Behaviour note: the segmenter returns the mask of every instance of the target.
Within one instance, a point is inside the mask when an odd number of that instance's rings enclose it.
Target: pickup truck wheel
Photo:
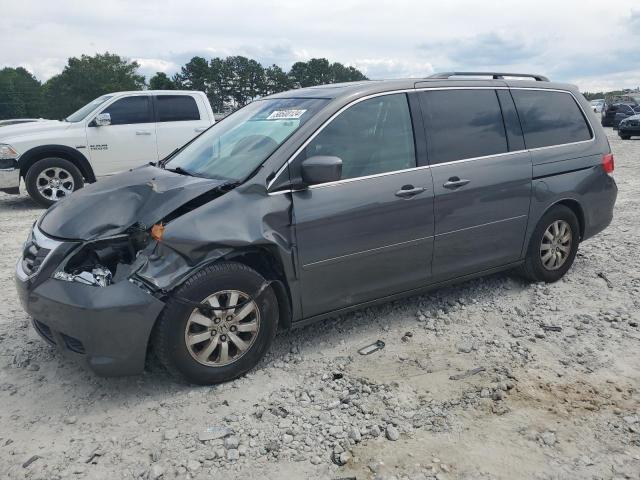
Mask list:
[[[48,207],[59,200],[66,197],[76,190],[84,186],[84,182],[82,174],[74,164],[65,159],[53,157],[49,157],[36,161],[29,169],[25,177],[25,182],[27,190],[32,199],[42,206]]]
[[[629,140],[631,138],[630,135],[619,135],[622,140]]]
[[[571,209],[563,205],[556,205],[543,215],[535,229],[531,238],[525,262],[522,268],[522,273],[530,280],[551,283],[560,279],[570,268],[576,256],[580,237],[580,232],[578,219]]]
[[[152,348],[161,364],[173,375],[192,383],[204,385],[225,382],[241,376],[254,367],[266,353],[276,334],[278,322],[278,303],[274,292],[261,275],[245,265],[232,262],[222,262],[210,266],[199,272],[185,282],[169,299],[155,326],[152,341]],[[190,301],[212,306],[213,310],[208,311],[195,307]]]

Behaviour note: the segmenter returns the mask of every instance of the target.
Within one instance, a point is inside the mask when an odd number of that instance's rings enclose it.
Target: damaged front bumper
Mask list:
[[[101,286],[54,278],[52,270],[57,262],[45,257],[36,273],[24,271],[30,267],[22,256],[16,264],[16,286],[21,303],[26,312],[33,318],[36,331],[47,341],[67,350],[83,354],[92,370],[101,375],[116,376],[140,373],[144,368],[149,338],[156,319],[165,303],[127,279]],[[58,245],[46,245],[53,248],[50,254],[55,256],[56,250],[66,248],[63,242]],[[42,233],[37,241],[42,242]]]

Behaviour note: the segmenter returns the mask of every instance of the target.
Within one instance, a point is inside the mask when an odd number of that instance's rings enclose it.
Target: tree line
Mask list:
[[[162,72],[158,72],[146,82],[145,77],[138,72],[139,64],[108,52],[92,56],[70,57],[63,71],[43,83],[23,67],[13,68],[7,67],[0,70],[0,119],[30,117],[62,119],[92,100],[106,93],[128,90],[159,89],[180,89],[205,91],[215,112],[226,112],[243,106],[256,98],[290,89],[330,83],[363,80],[367,79],[365,75],[355,68],[336,62],[331,64],[326,58],[314,58],[305,62],[295,62],[287,72],[275,64],[265,68],[258,61],[242,56],[206,59],[196,56],[184,65],[179,72],[170,77]]]

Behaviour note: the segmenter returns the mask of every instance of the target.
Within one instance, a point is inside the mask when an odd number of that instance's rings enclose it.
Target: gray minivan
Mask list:
[[[250,370],[266,352],[278,329],[298,326],[355,309],[513,267],[533,281],[554,282],[563,276],[573,263],[580,242],[600,232],[610,223],[618,189],[611,175],[614,165],[607,138],[588,112],[589,104],[574,86],[552,83],[542,76],[492,73],[450,73],[419,80],[371,81],[298,89],[256,100],[223,120],[166,159],[90,185],[52,206],[35,224],[15,269],[19,296],[38,333],[50,343],[85,356],[92,369],[105,376],[142,372],[149,351],[153,351],[168,370],[194,383],[210,384],[230,380]]]

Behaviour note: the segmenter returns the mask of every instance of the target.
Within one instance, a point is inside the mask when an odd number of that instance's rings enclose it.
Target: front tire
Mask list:
[[[530,240],[526,258],[522,270],[525,277],[533,281],[551,283],[555,282],[562,278],[572,265],[577,253],[580,237],[580,229],[578,219],[571,209],[563,205],[555,205],[543,215],[535,229]]]
[[[25,176],[25,182],[27,191],[33,200],[40,205],[44,207],[48,207],[84,186],[84,180],[82,175],[78,168],[72,163],[66,159],[54,157],[50,157],[36,161],[28,170]]]
[[[152,340],[152,347],[161,364],[173,375],[192,383],[206,385],[225,382],[237,378],[252,369],[266,353],[276,335],[278,322],[278,302],[273,290],[269,285],[258,294],[266,281],[261,275],[245,265],[233,262],[221,262],[205,268],[186,281],[168,301],[156,324]],[[200,303],[205,303],[225,310],[214,310],[206,314],[193,306],[185,303],[181,298]]]

